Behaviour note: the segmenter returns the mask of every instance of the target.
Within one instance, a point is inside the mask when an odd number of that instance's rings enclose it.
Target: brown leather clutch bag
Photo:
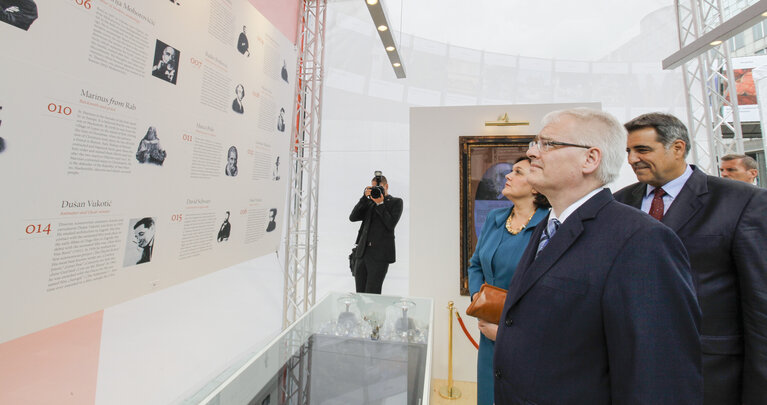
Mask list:
[[[476,299],[474,299],[466,310],[466,314],[495,324],[499,323],[502,313],[507,291],[501,288],[484,283],[481,287]]]

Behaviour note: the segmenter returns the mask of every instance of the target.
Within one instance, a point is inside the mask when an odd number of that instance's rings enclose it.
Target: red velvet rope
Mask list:
[[[456,311],[455,313],[457,317],[459,323],[462,329],[466,336],[476,349],[478,349],[478,345],[477,343],[470,334],[461,318],[460,314]]]

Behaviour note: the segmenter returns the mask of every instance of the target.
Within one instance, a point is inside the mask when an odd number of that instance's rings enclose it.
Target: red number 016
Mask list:
[[[49,235],[51,231],[51,226],[52,225],[48,224],[44,226],[44,229],[42,224],[31,224],[26,227],[25,231],[27,234],[44,233],[48,234]]]

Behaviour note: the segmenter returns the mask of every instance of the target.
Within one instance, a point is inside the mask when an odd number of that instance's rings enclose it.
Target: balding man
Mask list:
[[[555,111],[544,118],[542,130],[526,151],[532,164],[527,179],[529,184],[548,198],[553,207],[545,225],[536,227],[510,284],[497,335],[494,357],[496,404],[541,404],[606,405],[610,404],[699,405],[702,399],[701,355],[698,328],[700,316],[684,247],[673,231],[640,211],[617,202],[605,185],[617,177],[622,164],[626,133],[621,124],[608,113],[588,109]]]

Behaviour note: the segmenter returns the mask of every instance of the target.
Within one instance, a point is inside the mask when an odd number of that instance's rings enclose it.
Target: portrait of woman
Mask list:
[[[228,151],[227,156],[227,163],[225,169],[225,174],[232,177],[237,176],[238,172],[237,164],[238,154],[236,146],[231,146]]]
[[[235,91],[236,97],[233,101],[232,106],[233,111],[239,114],[244,114],[244,107],[242,101],[245,95],[244,88],[241,84],[237,84]]]
[[[156,127],[150,126],[147,132],[141,141],[136,154],[136,159],[141,163],[148,163],[158,165],[162,165],[167,155],[165,150],[161,146],[157,134]]]
[[[530,167],[530,158],[522,157],[516,161],[509,173],[505,175],[506,180],[502,190],[503,196],[512,202],[512,206],[508,208],[501,208],[490,211],[483,227],[468,269],[469,287],[470,295],[474,300],[484,282],[504,289],[508,289],[512,276],[536,226],[548,215],[549,204],[545,197],[533,189],[527,182],[527,177]],[[479,319],[480,339],[477,367],[477,377],[478,405],[493,405],[493,359],[494,343],[498,325]]]

